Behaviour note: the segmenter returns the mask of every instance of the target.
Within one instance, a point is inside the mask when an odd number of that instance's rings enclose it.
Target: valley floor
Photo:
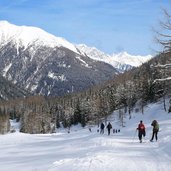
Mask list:
[[[132,120],[127,120],[126,127],[122,128],[120,133],[107,135],[107,129],[103,135],[98,134],[96,127],[92,127],[92,132],[89,132],[88,128],[82,129],[77,127],[73,127],[70,133],[62,129],[59,133],[42,135],[37,134],[35,135],[19,133],[19,132],[12,133],[5,135],[0,135],[0,166],[2,171],[126,171],[171,171],[171,114],[164,113],[160,104],[154,104],[147,108],[144,115],[140,114],[133,115]],[[157,118],[160,124],[159,138],[158,142],[149,142],[151,135],[151,121],[153,118]],[[136,128],[140,119],[143,119],[146,126],[147,136],[143,139],[143,143],[139,143],[137,136]],[[113,121],[112,125],[116,125]],[[151,114],[155,112],[155,114]]]

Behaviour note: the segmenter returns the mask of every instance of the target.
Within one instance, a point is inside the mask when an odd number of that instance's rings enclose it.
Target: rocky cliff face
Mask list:
[[[117,70],[108,64],[90,59],[89,57],[80,55],[66,48],[62,47],[51,48],[44,46],[37,47],[35,51],[31,51],[34,47],[33,45],[26,48],[18,48],[18,53],[14,44],[11,42],[4,46],[0,53],[0,73],[6,78],[11,81],[15,84],[26,89],[34,94],[42,94],[48,96],[64,95],[64,94],[77,91],[81,91],[87,88],[101,83],[113,77],[118,73]]]
[[[0,75],[0,100],[9,100],[18,98],[23,97],[30,95],[31,95],[31,94],[23,89],[21,88],[23,87],[17,86],[13,84],[9,81],[5,79],[5,78]]]

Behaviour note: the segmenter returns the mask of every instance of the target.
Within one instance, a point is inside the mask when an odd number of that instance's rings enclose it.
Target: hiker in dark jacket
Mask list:
[[[104,128],[105,126],[103,122],[102,122],[100,126],[100,134],[104,134]]]
[[[138,131],[138,136],[141,144],[142,142],[142,136],[146,137],[144,136],[146,135],[145,128],[145,124],[144,126],[142,119],[139,124],[137,129]]]
[[[152,137],[150,141],[152,142],[155,136],[156,142],[158,140],[158,136],[157,136],[159,129],[159,125],[157,121],[156,120],[153,120],[152,124],[151,122],[151,126],[153,126],[153,130]]]
[[[107,126],[108,131],[108,135],[110,135],[110,131],[112,128],[112,126],[110,122],[109,122]]]

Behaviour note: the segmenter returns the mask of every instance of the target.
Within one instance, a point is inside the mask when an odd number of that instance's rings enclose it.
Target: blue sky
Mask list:
[[[136,55],[142,55],[153,54],[155,49],[154,34],[152,30],[152,27],[158,28],[158,22],[162,15],[161,11],[161,7],[167,8],[171,6],[170,0],[0,0],[0,20],[6,20],[16,25],[25,25],[39,27],[56,36],[64,38],[72,43],[78,44],[83,43],[89,46],[93,46],[109,54],[116,53],[123,51],[126,51],[131,54]]]

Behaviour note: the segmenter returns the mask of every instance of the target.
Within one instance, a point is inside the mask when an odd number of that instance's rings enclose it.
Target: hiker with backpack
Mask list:
[[[151,122],[151,126],[153,126],[153,130],[152,137],[150,141],[152,142],[155,136],[156,142],[158,140],[158,136],[157,136],[159,129],[159,125],[157,121],[156,120],[153,120],[152,124]]]
[[[145,128],[145,124],[144,126],[142,119],[138,125],[138,129],[137,127],[138,133],[138,137],[140,141],[141,144],[142,142],[142,136],[146,137],[144,136],[146,135]]]

